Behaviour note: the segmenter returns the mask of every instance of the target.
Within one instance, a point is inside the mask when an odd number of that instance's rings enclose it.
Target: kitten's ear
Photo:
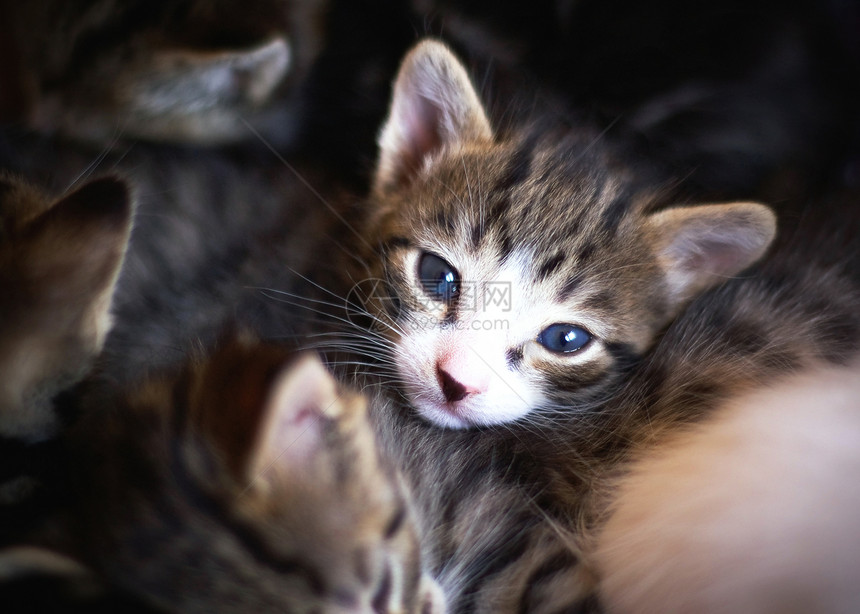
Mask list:
[[[753,203],[733,203],[729,204],[670,208],[650,215],[647,221],[647,232],[658,261],[664,272],[671,299],[676,306],[694,297],[699,293],[737,274],[755,262],[763,255],[776,234],[776,217],[768,207]]]
[[[447,145],[470,142],[491,140],[493,135],[483,107],[464,67],[444,44],[434,41],[423,41],[405,57],[396,80],[389,115],[379,137],[380,155],[375,180],[375,190],[380,193],[407,183],[420,170],[425,159]]]
[[[188,140],[206,143],[229,141],[248,132],[241,122],[242,114],[266,103],[284,79],[291,65],[291,51],[286,38],[279,37],[253,48],[221,50],[175,49],[159,50],[126,68],[109,86],[108,96],[114,99],[116,120],[128,134],[168,141]],[[94,129],[99,130],[104,121],[98,121]]]
[[[325,436],[325,424],[328,419],[336,418],[340,410],[337,389],[334,380],[316,356],[308,355],[301,358],[281,371],[270,389],[264,408],[257,435],[246,467],[248,483],[268,484],[267,474],[309,467],[309,462],[321,447]]]
[[[285,76],[290,66],[290,48],[286,38],[279,37],[249,49],[207,51],[192,49],[164,50],[154,53],[145,69],[134,71],[131,82],[124,84],[136,98],[135,103],[140,108],[169,114],[194,112],[237,102],[259,104],[266,100]]]
[[[92,181],[61,199],[29,226],[25,265],[31,277],[40,287],[39,307],[46,325],[64,320],[59,315],[64,314],[82,328],[74,332],[89,343],[94,351],[98,351],[110,326],[109,307],[129,239],[132,216],[132,204],[126,184],[118,178],[108,177]]]
[[[0,269],[5,295],[0,303],[0,370],[3,374],[2,389],[9,412],[1,416],[0,429],[8,434],[33,439],[49,434],[54,419],[24,405],[27,399],[47,398],[81,378],[102,346],[111,324],[109,309],[128,242],[131,225],[132,207],[127,186],[117,178],[94,180],[55,203],[9,239],[0,252]]]

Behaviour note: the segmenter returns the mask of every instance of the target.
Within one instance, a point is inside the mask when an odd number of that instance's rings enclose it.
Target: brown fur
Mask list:
[[[370,237],[361,253],[372,276],[381,281],[377,294],[367,297],[369,309],[387,325],[381,334],[392,345],[403,389],[425,418],[446,426],[462,427],[503,423],[585,408],[607,397],[670,321],[694,296],[740,273],[763,255],[775,232],[775,218],[767,207],[750,203],[667,208],[664,196],[614,150],[595,143],[595,134],[518,131],[494,137],[485,114],[463,68],[441,43],[423,42],[404,61],[395,88],[390,114],[380,137],[380,161],[362,235]],[[465,357],[463,371],[488,371],[489,387],[449,408],[440,397],[436,366],[451,352],[465,345],[479,358]],[[435,255],[449,264],[472,295],[445,303],[427,295],[419,278],[423,255]],[[584,328],[592,339],[582,350],[565,354],[551,351],[540,342],[541,331],[558,322]],[[485,288],[507,286],[512,304],[506,310],[480,304]]]

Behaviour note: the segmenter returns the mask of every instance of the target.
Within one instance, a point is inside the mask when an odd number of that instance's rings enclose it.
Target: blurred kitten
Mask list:
[[[855,612],[860,608],[860,417],[860,364],[809,372],[729,403],[711,420],[683,433],[637,460],[622,484],[596,549],[596,561],[602,573],[601,595],[610,612],[724,612],[728,613]]]

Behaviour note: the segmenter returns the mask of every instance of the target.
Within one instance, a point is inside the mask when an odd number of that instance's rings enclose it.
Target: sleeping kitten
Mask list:
[[[775,234],[775,219],[769,208],[753,203],[657,208],[659,194],[627,168],[619,157],[595,145],[596,135],[516,132],[497,139],[465,71],[443,44],[424,41],[405,59],[396,83],[390,114],[380,136],[381,154],[363,234],[371,239],[359,247],[378,281],[369,300],[407,397],[425,419],[450,429],[491,425],[585,410],[607,397],[683,307],[698,294],[736,275],[760,258]]]
[[[253,8],[233,2],[118,2],[114,0],[45,2],[23,5],[2,0],[0,14],[8,32],[0,61],[0,108],[9,119],[23,120],[28,126],[46,133],[58,133],[91,142],[108,143],[120,136],[179,142],[224,143],[250,136],[243,118],[266,130],[276,125],[278,134],[294,131],[300,87],[320,49],[320,20],[326,1],[314,0],[255,2]]]
[[[443,612],[445,606],[438,588],[422,570],[422,556],[411,509],[396,472],[378,450],[366,416],[366,400],[349,390],[338,388],[317,359],[307,356],[291,358],[282,349],[239,338],[223,347],[206,361],[193,361],[183,372],[149,380],[131,392],[107,396],[103,388],[82,391],[86,416],[67,437],[69,505],[34,544],[56,552],[48,561],[69,556],[112,587],[164,612]],[[7,566],[32,560],[32,548],[7,552]]]
[[[597,541],[594,557],[601,575],[600,596],[610,612],[662,613],[681,612],[724,613],[851,612],[860,608],[860,491],[856,478],[860,469],[860,375],[856,363],[850,368],[812,370],[722,405],[710,418],[638,455],[613,496],[609,518]]]
[[[357,288],[353,298],[371,297],[366,309],[377,316],[358,343],[352,334],[344,344],[365,355],[360,366],[389,402],[373,405],[373,416],[386,450],[398,459],[410,483],[434,572],[454,612],[597,611],[595,572],[583,555],[612,477],[631,449],[706,414],[725,397],[811,363],[841,363],[860,351],[860,293],[857,194],[849,190],[787,205],[799,214],[783,216],[771,253],[743,274],[736,274],[760,255],[773,236],[773,216],[765,207],[750,204],[659,208],[650,203],[668,201],[639,168],[623,166],[613,156],[610,142],[537,124],[510,138],[493,138],[462,68],[435,43],[424,43],[407,60],[396,87],[391,118],[383,132],[379,172],[363,228],[372,246],[355,245],[379,280]],[[499,332],[473,329],[491,310],[473,306],[473,281],[511,283],[510,329]],[[503,390],[481,415],[470,399],[487,395],[444,373],[449,365],[470,377],[482,373]],[[525,418],[503,423],[508,408],[532,408],[535,395],[547,395],[555,412],[540,405]],[[412,338],[427,341],[425,346],[406,344]]]

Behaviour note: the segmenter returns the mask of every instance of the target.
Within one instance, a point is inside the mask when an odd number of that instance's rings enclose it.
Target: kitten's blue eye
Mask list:
[[[458,295],[460,287],[460,279],[456,270],[443,259],[426,251],[420,258],[418,265],[418,273],[420,282],[427,295],[434,300],[449,303]]]
[[[592,338],[590,334],[581,327],[569,324],[553,324],[545,329],[538,335],[537,340],[540,344],[550,351],[558,353],[570,353],[578,351],[587,345]]]

